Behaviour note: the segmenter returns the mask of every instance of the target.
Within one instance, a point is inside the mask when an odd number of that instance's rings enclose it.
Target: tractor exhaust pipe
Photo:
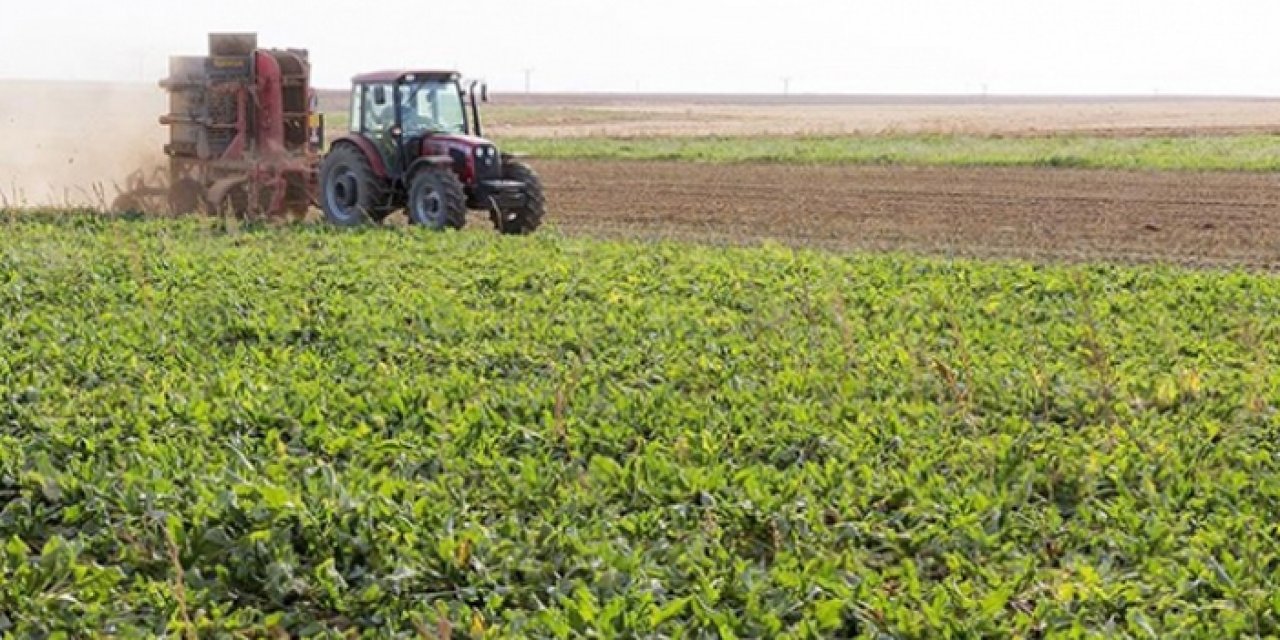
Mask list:
[[[478,137],[483,137],[483,130],[480,113],[477,101],[476,88],[480,81],[473,80],[468,87],[468,92],[474,125],[474,135]],[[483,85],[482,89],[484,101],[487,102],[487,85]]]
[[[253,54],[258,48],[258,39],[256,33],[211,33],[208,39],[209,52],[211,57],[247,57]]]

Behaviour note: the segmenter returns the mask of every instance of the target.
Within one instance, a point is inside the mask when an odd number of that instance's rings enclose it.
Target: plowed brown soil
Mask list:
[[[797,245],[847,249],[897,250],[940,255],[1171,263],[1280,269],[1280,177],[1260,174],[1204,173],[1200,174],[1023,169],[980,169],[849,167],[725,166],[673,163],[542,161],[538,165],[549,188],[553,220],[568,233],[610,237],[674,238],[713,242],[752,243],[769,239]]]

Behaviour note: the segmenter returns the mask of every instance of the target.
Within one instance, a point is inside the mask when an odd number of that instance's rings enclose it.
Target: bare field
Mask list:
[[[750,243],[769,240],[798,245],[840,249],[899,250],[944,255],[1065,260],[1109,260],[1273,269],[1280,267],[1280,178],[1264,175],[1221,173],[1185,174],[1080,170],[841,167],[724,166],[663,163],[545,161],[538,165],[548,183],[554,222],[567,233],[617,237],[667,238],[705,242]]]
[[[490,120],[492,134],[522,137],[604,137],[802,135],[874,135],[923,134],[995,136],[1035,136],[1061,134],[1115,136],[1256,133],[1280,133],[1280,100],[1238,98],[1009,98],[901,96],[798,96],[791,98],[760,96],[659,96],[595,95],[527,96],[496,96]]]

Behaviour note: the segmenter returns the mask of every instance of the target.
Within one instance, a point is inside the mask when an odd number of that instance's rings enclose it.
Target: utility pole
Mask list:
[[[525,93],[527,94],[531,93],[532,80],[532,75],[535,69],[527,68],[524,69],[525,85]]]
[[[792,78],[790,77],[783,77],[783,95],[790,95],[790,89]]]

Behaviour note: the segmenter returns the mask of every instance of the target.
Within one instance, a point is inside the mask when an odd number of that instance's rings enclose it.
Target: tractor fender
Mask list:
[[[368,160],[372,169],[377,177],[388,180],[389,176],[381,155],[371,141],[361,136],[353,135],[347,135],[334,140],[330,148],[332,149],[342,144],[349,144],[354,146],[361,151]]]
[[[248,182],[248,176],[239,176],[235,177],[224,178],[216,182],[209,188],[207,202],[213,208],[215,212],[220,212],[223,200],[232,189]]]
[[[454,160],[451,156],[445,155],[430,155],[418,157],[409,167],[405,174],[409,180],[420,170],[424,168],[452,168],[454,164]]]

